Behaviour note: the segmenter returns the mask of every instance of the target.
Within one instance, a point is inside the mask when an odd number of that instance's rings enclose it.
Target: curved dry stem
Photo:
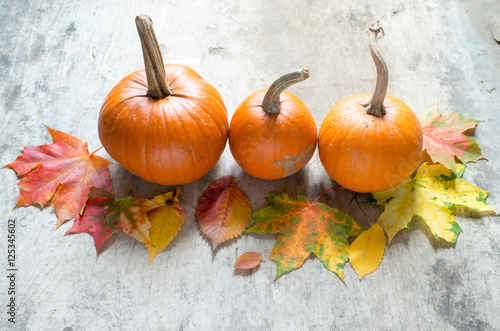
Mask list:
[[[147,96],[161,99],[172,95],[172,91],[166,80],[166,76],[164,64],[159,45],[154,32],[151,19],[145,15],[136,16],[136,24],[138,33],[140,37],[144,60],[148,86]]]
[[[386,64],[379,52],[377,46],[378,33],[384,33],[382,29],[377,22],[368,29],[370,51],[377,70],[377,78],[375,90],[369,103],[365,107],[367,113],[381,118],[386,112],[383,103],[386,95],[388,83],[388,72]]]
[[[292,85],[301,82],[305,80],[309,77],[309,70],[305,68],[290,73],[283,76],[276,80],[270,87],[264,97],[262,105],[263,109],[269,114],[279,114],[281,109],[280,104],[280,96],[282,92]]]

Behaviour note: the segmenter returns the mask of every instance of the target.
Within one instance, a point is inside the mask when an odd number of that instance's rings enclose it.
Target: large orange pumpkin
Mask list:
[[[257,178],[269,180],[279,179],[293,174],[300,170],[311,158],[316,148],[317,138],[317,130],[314,119],[306,105],[297,97],[284,89],[307,78],[309,74],[307,69],[302,69],[288,74],[280,78],[272,84],[270,88],[258,91],[249,96],[240,104],[232,117],[229,132],[229,143],[232,154],[237,163],[248,173]]]
[[[412,110],[400,100],[386,94],[388,79],[387,67],[376,47],[377,36],[381,29],[375,24],[369,30],[371,54],[377,69],[377,82],[374,94],[367,93],[351,96],[339,102],[329,111],[321,125],[318,140],[318,150],[321,162],[331,178],[347,189],[358,192],[376,192],[386,190],[398,185],[411,175],[418,166],[421,158],[423,139],[421,126],[418,119]]]
[[[164,66],[159,47],[152,26],[151,20],[146,16],[138,16],[136,22],[142,45],[146,69],[135,72],[125,77],[114,87],[106,98],[100,113],[98,127],[100,140],[109,154],[127,170],[148,181],[166,185],[186,184],[199,179],[212,169],[219,159],[225,147],[228,134],[228,119],[225,105],[218,91],[204,80],[193,70],[187,66],[171,64]]]

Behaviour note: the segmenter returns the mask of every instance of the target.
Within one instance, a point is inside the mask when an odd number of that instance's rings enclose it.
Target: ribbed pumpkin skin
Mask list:
[[[412,110],[400,100],[389,95],[385,96],[384,105],[387,113],[380,118],[375,116],[367,114],[363,105],[370,101],[372,93],[365,93],[349,97],[336,104],[329,112],[322,123],[320,128],[318,142],[318,150],[321,162],[330,177],[342,186],[350,190],[363,193],[383,191],[397,186],[410,176],[419,164],[422,151],[423,138],[420,122]]]
[[[229,142],[231,151],[234,158],[244,171],[257,178],[269,180],[279,179],[293,174],[300,170],[311,158],[316,148],[317,138],[317,128],[313,117],[306,105],[298,97],[287,91],[283,91],[280,96],[281,113],[277,114],[267,114],[261,106],[267,89],[263,89],[251,95],[240,104],[232,117],[229,134]]]
[[[137,71],[125,77],[109,93],[101,109],[98,126],[100,140],[108,153],[127,170],[148,181],[164,185],[174,185],[190,183],[202,177],[213,168],[219,159],[226,145],[229,126],[226,108],[218,91],[204,80],[193,70],[187,66],[170,64],[165,66],[166,79],[174,94],[162,99],[157,99],[146,96],[148,88],[145,70]]]

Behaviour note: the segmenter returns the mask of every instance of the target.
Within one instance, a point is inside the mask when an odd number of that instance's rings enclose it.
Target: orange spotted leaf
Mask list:
[[[148,211],[159,206],[158,204],[149,200],[136,198],[128,196],[120,200],[112,198],[106,198],[88,199],[82,215],[77,215],[73,225],[65,234],[84,233],[89,233],[93,235],[97,254],[99,254],[100,248],[105,241],[114,233],[121,230],[131,237],[148,245],[150,244],[149,233],[150,223],[147,216]]]
[[[137,240],[144,243],[148,247],[151,243],[149,235],[149,229],[151,228],[151,224],[146,213],[155,208],[160,207],[157,203],[150,200],[126,196],[120,200],[117,206],[119,226],[123,231],[124,233]]]
[[[440,163],[449,169],[456,170],[455,155],[462,163],[475,162],[484,158],[478,145],[476,140],[468,135],[473,132],[479,121],[466,116],[459,115],[456,111],[444,116],[439,114],[437,105],[434,105],[423,113],[420,117],[424,139],[424,148],[434,163]]]
[[[247,252],[238,257],[234,265],[234,268],[239,269],[251,269],[256,267],[261,264],[262,259],[262,255],[258,253],[254,252]]]
[[[251,207],[249,199],[243,191],[236,185],[234,176],[225,176],[220,178],[209,186],[200,198],[196,210],[196,218],[200,225],[203,233],[210,238],[215,246],[229,239],[240,235],[248,225],[251,219]]]
[[[34,146],[25,146],[23,153],[13,162],[3,167],[13,169],[19,176],[24,178],[17,184],[20,188],[20,195],[15,207],[38,204],[42,208],[49,202],[54,206],[58,220],[57,225],[58,227],[66,221],[75,217],[83,210],[91,187],[101,188],[113,193],[111,177],[108,168],[111,163],[103,158],[89,153],[87,144],[72,135],[46,127],[53,139],[53,144]]]
[[[310,203],[303,195],[290,199],[286,193],[279,195],[270,194],[266,200],[270,206],[254,212],[252,216],[254,221],[246,232],[261,233],[280,233],[277,241],[270,255],[270,259],[274,261],[277,267],[276,278],[278,278],[284,273],[301,267],[305,260],[311,253],[315,254],[327,269],[335,273],[343,280],[343,268],[349,257],[349,243],[347,238],[361,233],[362,228],[349,216],[324,204],[318,203]]]

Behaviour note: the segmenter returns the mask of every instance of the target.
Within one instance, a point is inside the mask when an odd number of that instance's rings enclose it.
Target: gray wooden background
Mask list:
[[[469,165],[464,178],[495,195],[487,201],[500,211],[499,142],[500,44],[500,4],[498,0],[464,1],[444,0],[406,1],[386,0],[376,1],[152,1],[0,0],[0,103],[2,111],[0,139],[0,165],[10,163],[23,149],[19,146],[51,143],[43,124],[88,141],[91,152],[100,146],[97,131],[98,112],[108,91],[125,75],[144,66],[134,20],[137,14],[148,14],[153,20],[166,63],[188,64],[221,92],[230,115],[247,95],[272,83],[278,76],[301,67],[310,68],[310,79],[289,89],[309,105],[318,126],[331,106],[348,95],[373,91],[375,72],[367,47],[366,27],[381,17],[387,35],[378,43],[391,72],[388,93],[405,101],[418,115],[437,102],[442,115],[455,110],[483,121],[476,131],[484,155],[490,160]],[[268,257],[277,236],[246,235],[214,250],[201,234],[193,213],[198,199],[211,182],[223,175],[241,176],[240,186],[248,195],[255,210],[266,206],[266,194],[282,192],[305,195],[311,200],[334,185],[321,166],[317,153],[303,171],[286,179],[270,182],[251,178],[238,167],[227,148],[215,169],[198,182],[183,186],[180,200],[187,213],[186,223],[168,248],[148,265],[148,254],[143,245],[120,233],[109,240],[97,260],[91,235],[62,236],[72,221],[57,230],[54,209],[22,208],[12,210],[18,196],[14,171],[0,170],[0,265],[7,267],[7,219],[17,219],[17,330],[367,330],[500,330],[500,281],[500,225],[498,217],[457,218],[463,230],[455,247],[435,240],[422,221],[415,221],[395,237],[379,269],[359,282],[350,265],[345,265],[345,284],[313,257],[300,269],[287,274],[275,282],[275,264],[269,260],[252,272],[235,272],[232,267],[236,257],[247,251],[257,251]],[[330,192],[320,201],[350,212],[364,223],[357,206],[348,205],[351,193]],[[149,198],[172,189],[134,179],[129,194]],[[118,196],[123,196],[133,176],[115,163],[110,167]],[[6,313],[8,279],[0,276],[0,327],[10,329]],[[98,154],[109,158],[103,150]]]

